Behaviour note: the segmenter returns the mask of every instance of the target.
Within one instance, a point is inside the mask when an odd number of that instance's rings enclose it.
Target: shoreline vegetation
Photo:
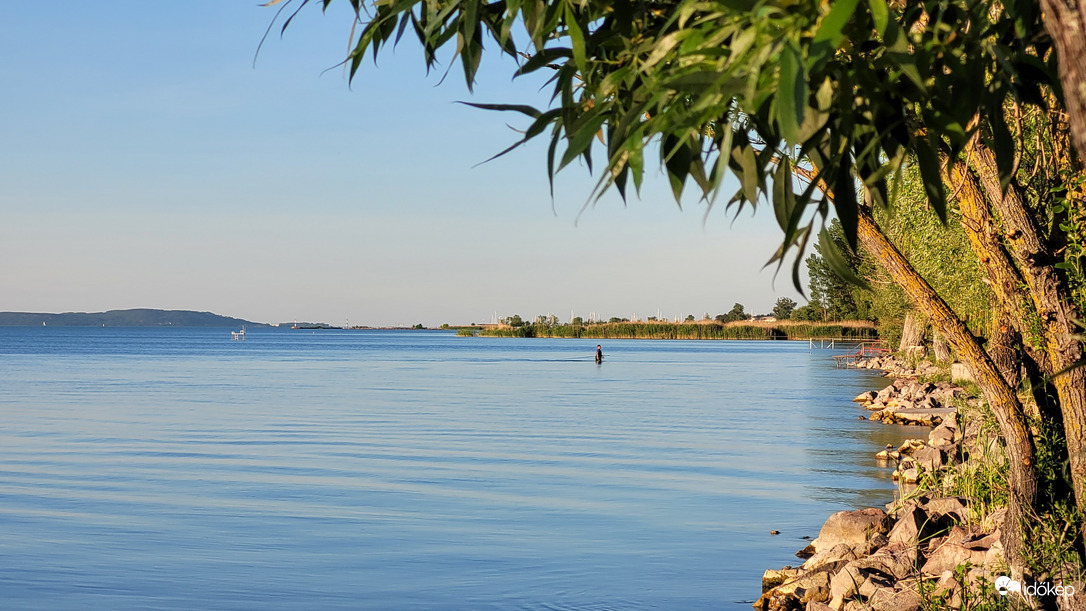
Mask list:
[[[993,413],[968,375],[960,380],[951,378],[955,368],[913,356],[887,355],[859,361],[855,366],[883,371],[893,381],[882,390],[863,392],[853,400],[870,420],[932,426],[926,438],[908,439],[898,448],[888,446],[875,454],[876,463],[890,470],[899,487],[893,500],[884,507],[834,512],[808,546],[796,552],[803,564],[764,571],[761,594],[753,608],[769,611],[804,609],[808,611],[850,610],[915,611],[940,609],[981,610],[1016,608],[1076,608],[1073,603],[1085,584],[1073,545],[1079,529],[1068,510],[1033,516],[1022,553],[1032,578],[1011,572],[1001,538],[1008,521],[1008,455]]]
[[[575,324],[548,324],[532,323],[516,326],[506,324],[457,328],[457,334],[463,336],[617,339],[750,340],[807,340],[811,339],[868,340],[879,340],[878,331],[874,324],[867,321],[846,321],[827,323],[788,321],[739,321],[723,323],[714,321],[680,322],[641,321],[637,322],[606,322]]]

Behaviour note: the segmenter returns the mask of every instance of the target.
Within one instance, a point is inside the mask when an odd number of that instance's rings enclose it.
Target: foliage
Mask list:
[[[644,178],[646,143],[659,141],[659,158],[678,200],[687,182],[692,180],[705,198],[714,198],[730,172],[740,184],[728,204],[755,205],[763,196],[771,201],[784,236],[778,260],[793,248],[800,254],[831,205],[817,193],[817,180],[797,191],[790,177],[797,161],[809,159],[817,176],[835,193],[833,202],[849,243],[855,245],[859,198],[853,176],[858,176],[876,204],[887,205],[891,197],[887,177],[913,151],[935,212],[945,218],[945,194],[939,175],[938,150],[947,146],[954,160],[977,127],[974,116],[989,116],[1002,179],[1009,179],[1014,163],[1013,140],[1000,112],[1006,99],[1041,102],[1038,87],[1056,79],[1036,5],[1025,0],[965,2],[961,0],[926,0],[893,7],[883,0],[788,0],[667,0],[650,3],[603,0],[378,0],[372,9],[362,0],[348,0],[358,16],[367,15],[346,61],[353,79],[368,52],[374,56],[410,31],[422,45],[428,69],[437,66],[440,52],[451,52],[459,59],[467,86],[472,87],[487,37],[502,54],[525,60],[515,74],[549,73],[553,107],[540,109],[518,104],[474,104],[480,108],[521,113],[532,121],[509,150],[550,130],[547,171],[550,177],[579,157],[591,171],[597,133],[604,144],[607,168],[598,189],[614,186],[624,197],[630,180],[638,190]],[[797,254],[792,279],[798,288],[800,261]],[[297,11],[311,3],[317,0],[297,0]]]
[[[621,338],[638,339],[688,339],[693,340],[730,339],[781,340],[802,340],[812,338],[876,339],[876,330],[868,326],[843,324],[721,324],[714,322],[707,323],[627,322],[594,324],[586,326],[567,324],[548,326],[529,325],[519,328],[498,327],[481,331],[479,335],[503,337],[552,337],[617,339]]]
[[[947,206],[947,224],[940,223],[929,211],[930,206],[924,194],[920,172],[912,165],[901,171],[902,189],[893,203],[893,210],[876,215],[880,226],[894,244],[910,261],[917,271],[948,304],[958,317],[967,322],[974,331],[986,335],[989,330],[993,305],[993,296],[984,279],[984,274],[961,225],[959,211],[952,200]],[[873,286],[889,286],[887,281]]]
[[[790,316],[790,320],[795,321],[818,321],[822,320],[821,309],[812,304],[807,304],[794,310]]]
[[[798,304],[792,299],[785,297],[781,297],[777,299],[774,307],[771,312],[772,315],[779,320],[788,320]]]
[[[747,320],[751,318],[750,314],[746,313],[745,308],[741,303],[735,303],[730,311],[717,317],[718,322],[727,323],[737,321]]]
[[[839,220],[834,218],[824,234],[829,242],[818,241],[814,246],[815,252],[808,256],[806,262],[810,286],[810,307],[823,320],[844,320],[860,318],[857,303],[857,294],[863,289],[844,279],[828,264],[826,248],[831,246],[836,248],[851,273],[859,276],[860,256],[848,248],[847,240],[842,226]]]

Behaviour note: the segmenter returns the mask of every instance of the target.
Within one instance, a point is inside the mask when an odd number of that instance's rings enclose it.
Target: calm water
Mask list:
[[[246,342],[230,342],[228,330],[0,328],[0,602],[5,609],[746,609],[759,594],[762,570],[798,562],[793,555],[832,511],[886,503],[894,486],[872,456],[882,445],[924,432],[860,421],[851,397],[887,382],[867,372],[834,369],[829,353],[797,342],[605,341],[605,363],[592,362],[595,340],[460,338],[449,333],[250,330]]]

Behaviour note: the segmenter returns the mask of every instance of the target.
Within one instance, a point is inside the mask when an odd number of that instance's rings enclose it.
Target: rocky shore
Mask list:
[[[901,496],[884,507],[834,513],[823,525],[815,541],[795,555],[805,560],[801,566],[766,571],[763,577],[763,593],[753,607],[764,610],[834,610],[913,611],[935,601],[940,608],[960,606],[964,596],[986,589],[1005,571],[1000,532],[1006,510],[983,506],[963,496],[945,496],[933,491],[946,488],[931,484],[969,477],[979,461],[990,461],[1002,453],[997,436],[985,426],[979,408],[980,401],[964,388],[947,382],[920,382],[915,376],[939,373],[935,366],[923,361],[918,371],[895,357],[877,357],[861,365],[883,370],[896,379],[884,389],[861,394],[854,400],[871,411],[870,420],[933,426],[926,439],[909,439],[898,448],[888,447],[877,454],[902,484]],[[921,489],[912,484],[927,484]]]

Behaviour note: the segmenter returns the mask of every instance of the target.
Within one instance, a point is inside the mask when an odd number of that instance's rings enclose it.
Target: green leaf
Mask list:
[[[786,45],[782,51],[780,59],[779,82],[776,97],[779,123],[785,140],[791,147],[798,143],[799,138],[800,126],[803,122],[807,98],[807,80],[801,57],[791,45]]]
[[[591,145],[593,139],[607,117],[596,112],[595,116],[587,117],[582,117],[583,121],[580,126],[574,129],[573,133],[566,133],[569,139],[569,143],[560,163],[558,169],[560,170],[578,156],[584,154]],[[571,128],[567,125],[567,130]]]
[[[835,48],[840,44],[844,27],[856,9],[859,0],[837,0],[833,4],[829,13],[823,18],[813,39],[813,43],[825,42]]]
[[[819,249],[825,262],[832,272],[843,280],[853,285],[867,289],[869,288],[868,283],[854,272],[849,265],[847,260],[838,247],[828,230],[824,229],[819,233]]]
[[[919,168],[929,202],[942,222],[946,223],[946,197],[943,187],[938,156],[930,141],[926,138],[917,138],[914,143]]]
[[[587,56],[584,33],[577,20],[577,16],[574,11],[571,4],[566,4],[564,14],[572,48],[574,61],[578,68],[582,73],[586,71],[587,67]]]
[[[792,187],[791,160],[784,156],[779,162],[777,171],[773,178],[772,201],[775,215],[779,226],[786,234],[785,243],[790,242],[788,234],[795,205],[795,199]]]
[[[876,29],[880,35],[884,35],[888,24],[889,14],[888,7],[885,0],[868,0],[870,12]]]

